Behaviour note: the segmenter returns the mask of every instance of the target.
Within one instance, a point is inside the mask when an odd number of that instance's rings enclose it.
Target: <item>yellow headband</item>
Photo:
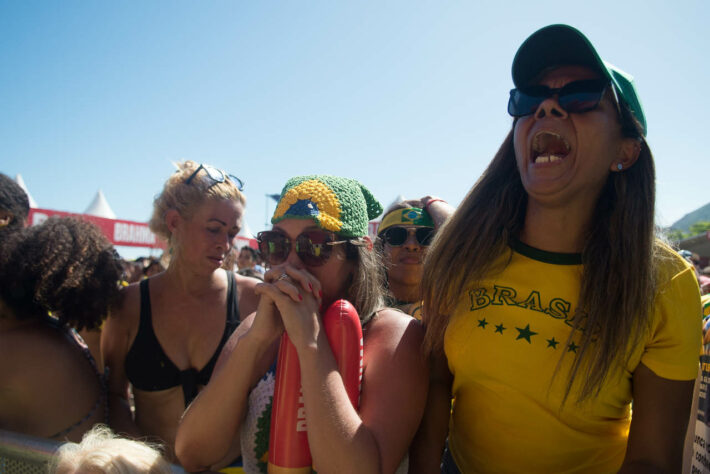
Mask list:
[[[378,235],[388,228],[397,225],[413,225],[427,227],[434,227],[434,224],[428,212],[419,208],[407,208],[395,210],[386,215],[380,224],[378,230]]]

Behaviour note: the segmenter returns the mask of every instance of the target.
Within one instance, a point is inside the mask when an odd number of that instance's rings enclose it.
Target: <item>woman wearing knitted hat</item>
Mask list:
[[[285,331],[297,350],[308,440],[313,466],[319,472],[394,472],[403,460],[420,420],[426,397],[426,367],[420,352],[423,332],[418,322],[402,313],[384,307],[382,268],[368,234],[368,221],[381,213],[381,206],[364,186],[351,179],[320,175],[295,177],[286,183],[272,220],[273,231],[259,233],[260,251],[271,268],[257,291],[261,296],[258,311],[241,325],[223,351],[215,377],[186,412],[177,435],[176,448],[179,459],[189,471],[213,468],[241,452],[246,472],[265,472],[269,437],[269,417],[274,381],[272,366],[276,360],[279,339]],[[342,298],[348,299],[355,307],[362,323],[364,352],[362,383],[358,410],[351,404],[324,331],[319,310]]]
[[[253,288],[259,281],[223,270],[221,266],[232,247],[234,239],[240,229],[245,202],[240,179],[208,165],[187,161],[178,164],[178,170],[167,180],[161,193],[155,197],[153,215],[150,222],[151,230],[168,241],[171,255],[167,270],[125,288],[124,304],[114,310],[104,327],[101,344],[105,362],[109,369],[109,384],[111,407],[111,427],[117,432],[139,437],[151,436],[166,444],[168,459],[174,459],[173,446],[179,420],[186,407],[209,380],[222,348],[242,318],[254,311],[258,302]],[[128,402],[128,387],[130,381],[136,408],[132,414]]]
[[[654,235],[654,162],[645,138],[646,122],[631,77],[601,59],[583,33],[565,25],[553,25],[537,31],[520,46],[511,68],[516,88],[511,91],[508,111],[514,118],[513,127],[494,159],[432,245],[423,276],[426,347],[434,359],[427,413],[417,444],[423,457],[415,462],[423,472],[437,470],[448,432],[448,446],[441,469],[450,472],[526,472],[679,472],[700,343],[700,299],[692,268]]]

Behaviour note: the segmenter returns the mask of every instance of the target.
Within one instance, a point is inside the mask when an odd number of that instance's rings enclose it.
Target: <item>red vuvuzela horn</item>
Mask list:
[[[276,378],[271,417],[268,470],[272,473],[286,473],[293,474],[310,472],[312,461],[307,436],[306,416],[301,385],[300,369],[297,353],[287,334],[283,334],[281,341],[276,371]],[[357,312],[350,302],[343,300],[338,300],[329,307],[323,316],[323,323],[329,344],[334,355],[350,401],[357,410],[359,404],[359,397],[362,374],[363,341],[361,324]]]

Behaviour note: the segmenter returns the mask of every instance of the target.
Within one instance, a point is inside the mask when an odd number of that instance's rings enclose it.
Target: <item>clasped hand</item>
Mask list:
[[[265,275],[264,282],[256,286],[255,293],[261,297],[252,329],[267,339],[272,339],[280,336],[284,330],[288,333],[290,339],[298,351],[306,347],[316,347],[321,328],[321,321],[319,310],[322,303],[322,292],[320,282],[311,274],[304,269],[300,269],[288,264],[283,264],[270,269]]]

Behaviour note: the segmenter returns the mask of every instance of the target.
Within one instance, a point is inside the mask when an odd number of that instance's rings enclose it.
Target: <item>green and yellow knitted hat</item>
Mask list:
[[[367,188],[356,180],[340,177],[324,175],[296,176],[288,180],[283,189],[275,211],[271,220],[272,225],[286,218],[303,219],[311,219],[322,229],[334,232],[346,238],[354,238],[368,235],[368,221],[378,216],[383,210],[382,206]]]

